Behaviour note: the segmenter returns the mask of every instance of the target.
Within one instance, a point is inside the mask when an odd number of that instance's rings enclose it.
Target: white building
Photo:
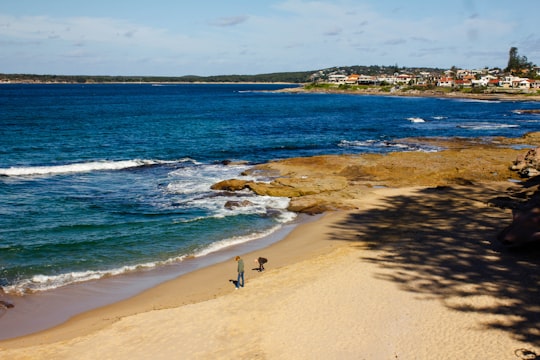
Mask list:
[[[328,76],[328,82],[333,83],[341,84],[345,84],[345,82],[347,78],[347,76],[342,74],[332,74]]]

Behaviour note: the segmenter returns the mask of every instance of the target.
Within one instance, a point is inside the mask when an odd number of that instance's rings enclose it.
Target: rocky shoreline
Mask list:
[[[372,354],[371,358],[394,358],[396,353],[380,353],[392,342],[402,358],[447,358],[448,353],[463,358],[510,358],[516,354],[538,354],[538,273],[539,257],[531,252],[507,254],[490,243],[496,232],[512,219],[511,210],[538,191],[533,179],[522,179],[517,171],[540,162],[540,149],[537,157],[528,156],[540,143],[540,133],[532,133],[518,139],[409,139],[415,142],[424,141],[447,149],[436,153],[396,153],[385,155],[350,155],[287,159],[254,166],[248,173],[263,173],[274,179],[269,184],[251,182],[241,178],[218,184],[214,187],[231,190],[247,187],[262,193],[292,196],[291,204],[312,213],[328,210],[355,209],[348,211],[329,211],[314,221],[301,224],[282,240],[266,248],[242,255],[246,259],[253,259],[262,254],[270,260],[264,273],[247,268],[247,286],[236,292],[230,282],[230,273],[235,275],[236,263],[231,259],[176,278],[129,299],[79,315],[53,329],[0,343],[0,355],[8,359],[99,358],[131,359],[135,351],[140,359],[155,357],[157,343],[161,358],[175,358],[179,353],[208,358],[224,357],[233,358],[283,358],[283,348],[295,358],[314,358],[326,350],[328,341],[346,346],[350,354]],[[296,334],[309,334],[299,348]],[[325,356],[332,359],[335,346]],[[398,333],[387,331],[399,327]]]
[[[263,174],[273,179],[271,182],[257,182],[241,179],[232,179],[223,181],[214,185],[212,189],[219,190],[235,191],[247,188],[260,195],[291,197],[290,210],[308,213],[318,213],[330,210],[354,208],[354,203],[358,197],[376,187],[386,187],[395,188],[415,186],[431,187],[460,185],[473,186],[477,183],[489,183],[514,181],[518,183],[521,179],[518,173],[511,169],[513,162],[527,151],[522,149],[540,146],[540,131],[516,139],[494,138],[489,142],[484,139],[401,139],[400,141],[441,147],[446,150],[433,153],[423,152],[397,152],[385,154],[335,155],[318,156],[307,158],[293,158],[275,161],[255,166],[244,174]]]
[[[398,152],[386,154],[333,155],[285,159],[255,166],[243,175],[262,174],[272,179],[270,182],[257,182],[240,178],[226,180],[213,185],[214,190],[238,191],[244,189],[249,189],[258,195],[290,197],[289,210],[302,213],[315,214],[336,210],[353,210],[359,208],[363,198],[378,188],[393,188],[422,187],[427,188],[476,187],[481,184],[495,187],[501,194],[491,205],[514,211],[521,207],[538,193],[538,185],[531,186],[531,181],[518,172],[515,164],[524,158],[527,148],[534,149],[540,146],[540,132],[535,132],[516,139],[503,138],[483,139],[404,139],[399,141],[433,145],[446,149],[435,153],[421,152]],[[519,240],[509,239],[515,242]]]
[[[296,93],[318,93],[360,95],[395,96],[418,97],[452,98],[457,99],[485,100],[486,101],[527,101],[540,102],[540,93],[526,93],[520,92],[516,93],[508,92],[500,92],[470,93],[459,91],[426,90],[408,89],[399,89],[388,92],[383,90],[381,87],[353,88],[348,89],[346,88],[341,89],[337,87],[331,88],[321,88],[315,87],[311,88],[304,86],[299,87],[280,89],[279,92]]]

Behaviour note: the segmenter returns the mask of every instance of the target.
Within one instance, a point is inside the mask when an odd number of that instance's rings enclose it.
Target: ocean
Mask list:
[[[537,107],[534,102],[482,101],[453,99],[275,92],[296,85],[247,84],[1,84],[0,89],[0,284],[6,294],[16,296],[44,293],[74,284],[125,275],[180,268],[182,264],[198,259],[202,264],[218,260],[232,248],[241,252],[242,246],[271,238],[299,220],[297,215],[287,211],[288,199],[256,196],[248,192],[231,193],[210,190],[210,186],[220,180],[238,177],[252,165],[277,159],[325,154],[382,153],[397,151],[439,151],[435,148],[401,143],[398,139],[414,137],[519,137],[528,132],[540,130],[540,116],[518,111]],[[229,209],[224,206],[230,200],[249,200],[249,206]]]

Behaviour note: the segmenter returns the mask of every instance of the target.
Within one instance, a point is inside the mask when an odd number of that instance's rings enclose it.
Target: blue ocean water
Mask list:
[[[231,245],[250,241],[272,233],[296,217],[287,211],[288,199],[255,196],[248,192],[234,194],[209,190],[212,184],[223,179],[239,177],[252,164],[283,158],[327,154],[402,151],[434,151],[438,149],[400,143],[399,139],[410,137],[484,137],[495,136],[518,137],[528,132],[540,130],[540,116],[518,111],[536,107],[532,102],[475,101],[451,99],[283,93],[273,91],[287,86],[262,84],[177,84],[154,86],[150,84],[64,85],[37,85],[3,84],[0,88],[0,283],[6,293],[19,294],[54,289],[68,284],[181,262],[188,257],[203,257]],[[225,203],[231,200],[249,200],[250,206],[226,210]]]

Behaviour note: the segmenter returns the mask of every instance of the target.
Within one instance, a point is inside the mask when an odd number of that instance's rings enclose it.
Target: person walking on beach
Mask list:
[[[237,269],[238,275],[237,279],[236,288],[237,290],[240,286],[243,287],[244,287],[244,263],[243,258],[242,260],[240,256],[236,256],[235,260],[237,261],[238,265]]]
[[[258,271],[261,272],[264,270],[264,264],[267,263],[268,260],[267,259],[262,257],[258,257],[258,258],[254,260],[255,262],[259,264],[259,266]]]

